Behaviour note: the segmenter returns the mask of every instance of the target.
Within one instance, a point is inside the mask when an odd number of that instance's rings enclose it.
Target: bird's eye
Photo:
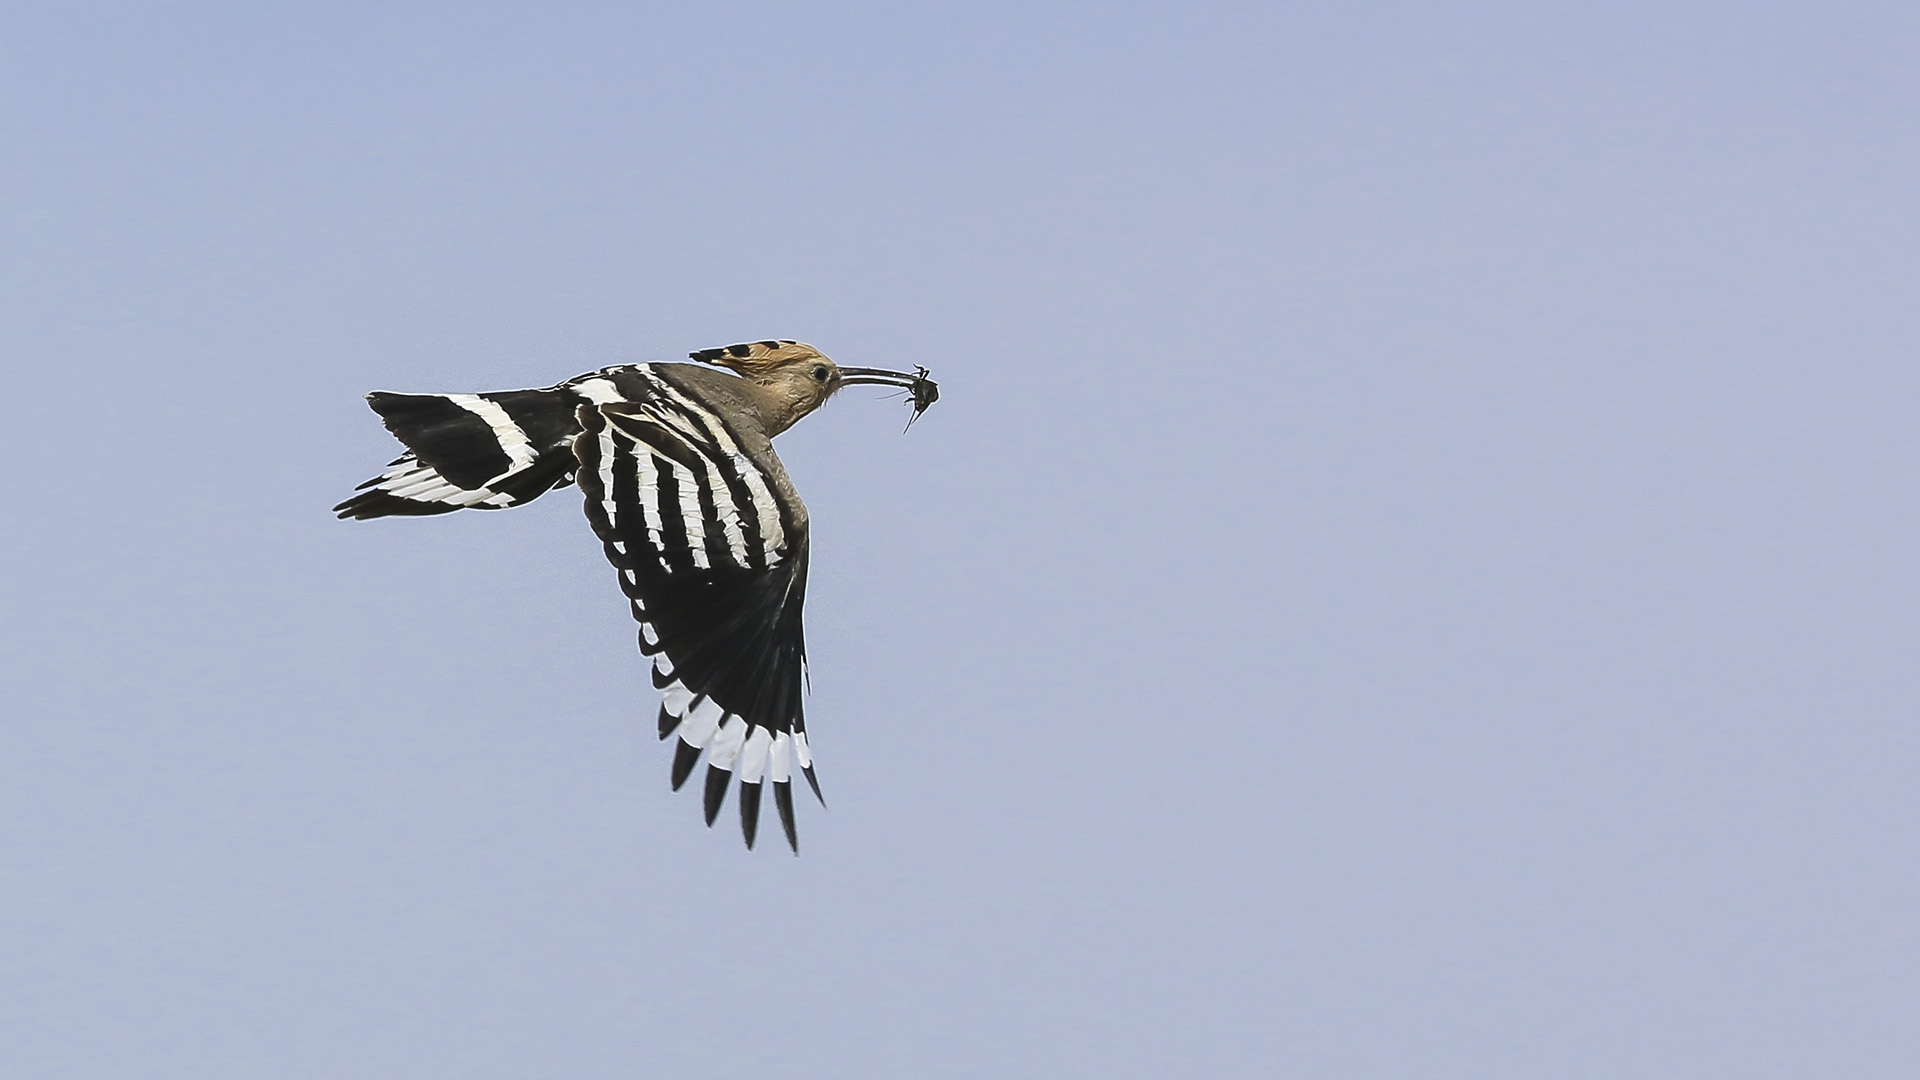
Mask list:
[[[823,366],[816,366],[812,371],[812,377],[816,382],[823,383],[827,382],[829,378],[829,372],[827,368]]]

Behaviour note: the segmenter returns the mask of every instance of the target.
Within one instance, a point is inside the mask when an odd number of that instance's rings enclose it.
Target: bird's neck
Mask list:
[[[813,410],[814,404],[809,395],[775,381],[766,382],[750,381],[743,387],[759,404],[759,413],[766,425],[766,437],[771,438],[783,432]]]

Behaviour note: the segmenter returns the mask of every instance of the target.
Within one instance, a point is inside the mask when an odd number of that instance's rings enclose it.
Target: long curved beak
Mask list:
[[[908,390],[914,412],[908,426],[939,398],[938,385],[930,379],[928,369],[919,366],[910,374],[882,369],[841,367],[841,385],[886,385]]]
[[[926,378],[928,371],[922,367],[911,374],[882,369],[850,367],[841,367],[842,384],[849,385],[869,384],[893,386],[911,390],[920,385],[933,386],[932,380]]]

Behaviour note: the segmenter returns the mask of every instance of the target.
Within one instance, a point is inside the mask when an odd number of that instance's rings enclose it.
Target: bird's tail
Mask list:
[[[358,486],[359,493],[333,508],[341,518],[433,515],[460,509],[500,509],[523,504],[554,488],[571,483],[576,463],[571,444],[579,429],[573,413],[580,399],[572,391],[559,388],[482,394],[398,394],[379,392],[368,395],[369,404],[408,450],[377,476]]]

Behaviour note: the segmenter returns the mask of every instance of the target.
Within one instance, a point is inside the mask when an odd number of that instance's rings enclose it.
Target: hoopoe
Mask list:
[[[603,368],[544,389],[475,394],[370,394],[367,401],[408,450],[335,510],[341,518],[432,515],[463,509],[499,509],[521,505],[552,489],[579,483],[589,521],[615,569],[639,627],[640,651],[652,660],[654,685],[663,693],[657,728],[662,741],[678,733],[670,779],[677,791],[706,754],[704,813],[711,827],[737,773],[742,830],[749,849],[755,844],[763,778],[770,781],[787,843],[798,853],[791,780],[795,763],[819,799],[801,704],[805,659],[802,614],[808,558],[808,516],[770,442],[846,385],[886,385],[908,391],[915,420],[939,395],[927,373],[841,367],[806,343],[772,340],[693,352],[690,358],[731,372],[684,363],[650,363]]]

